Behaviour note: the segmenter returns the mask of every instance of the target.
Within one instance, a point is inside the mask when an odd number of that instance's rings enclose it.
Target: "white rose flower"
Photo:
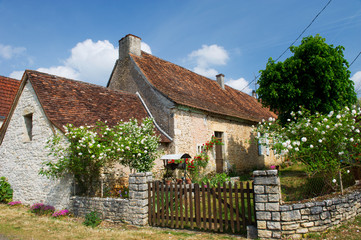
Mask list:
[[[311,143],[310,148],[314,148],[314,147]]]
[[[342,151],[337,154],[342,155],[345,153]]]
[[[287,147],[288,144],[285,142],[283,142],[282,145],[283,147]]]
[[[336,118],[339,119],[341,118],[341,115],[337,115]]]
[[[321,143],[322,143],[322,139],[319,139],[318,142]]]
[[[299,148],[297,147],[296,146],[295,151],[299,151]]]
[[[354,139],[352,137],[349,139],[351,143],[352,141],[353,143]]]
[[[302,142],[306,142],[307,140],[307,138],[306,137],[302,137],[301,140]]]
[[[336,179],[333,179],[332,182],[335,183],[337,182]]]

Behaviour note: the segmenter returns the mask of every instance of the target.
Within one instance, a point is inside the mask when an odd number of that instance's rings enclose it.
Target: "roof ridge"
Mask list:
[[[46,75],[52,77],[56,79],[60,79],[68,81],[75,82],[82,84],[85,84],[94,87],[101,88],[107,91],[114,92],[118,92],[122,94],[126,94],[136,96],[136,94],[135,94],[121,90],[115,89],[111,89],[104,86],[99,85],[92,83],[86,82],[81,80],[77,80],[69,78],[56,75],[43,72],[42,72],[35,70],[30,70],[29,69],[25,70],[26,73],[30,72],[31,73],[37,73],[42,75]]]

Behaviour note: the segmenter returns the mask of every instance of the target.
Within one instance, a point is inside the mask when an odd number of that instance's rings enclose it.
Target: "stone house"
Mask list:
[[[253,126],[263,119],[278,117],[274,113],[263,107],[256,98],[228,86],[224,84],[224,74],[219,74],[216,81],[197,74],[177,65],[141,51],[141,38],[130,34],[119,40],[119,58],[116,62],[109,80],[107,87],[135,93],[140,97],[155,120],[160,127],[172,141],[165,146],[166,153],[172,154],[187,153],[194,156],[202,150],[202,144],[210,140],[213,134],[225,144],[213,151],[209,166],[211,170],[222,172],[232,167],[239,171],[248,170],[257,167],[274,164],[278,161],[271,152],[261,149],[254,140]]]
[[[20,84],[20,81],[18,80],[6,77],[0,76],[0,129],[9,111],[17,91]]]
[[[0,131],[0,176],[6,176],[14,191],[13,198],[27,204],[32,204],[36,202],[44,202],[60,209],[68,206],[73,182],[71,177],[52,180],[38,174],[43,162],[50,159],[57,160],[52,156],[48,156],[49,150],[45,147],[48,139],[56,133],[64,133],[64,125],[70,123],[76,126],[95,124],[98,120],[107,121],[109,125],[113,125],[122,120],[127,122],[130,118],[143,119],[149,115],[136,94],[122,92],[91,84],[72,80],[30,70],[26,70],[22,78],[18,91],[10,109],[9,114]],[[168,138],[161,134],[161,142],[169,142]]]

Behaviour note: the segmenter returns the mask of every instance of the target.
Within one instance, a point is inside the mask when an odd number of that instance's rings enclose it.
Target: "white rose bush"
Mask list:
[[[149,118],[145,118],[140,124],[135,118],[127,122],[121,122],[111,127],[107,125],[107,122],[97,122],[95,126],[85,126],[75,127],[70,124],[64,126],[66,139],[69,141],[65,145],[60,135],[54,135],[48,142],[47,146],[50,150],[50,154],[56,157],[57,161],[45,161],[39,173],[48,177],[58,178],[70,174],[75,178],[77,182],[84,190],[88,194],[94,191],[91,184],[98,180],[103,169],[111,167],[116,163],[120,163],[124,166],[129,167],[132,172],[144,172],[149,171],[154,167],[154,162],[158,155],[159,136],[155,136],[153,120]]]
[[[361,152],[361,137],[359,120],[360,120],[361,111],[354,106],[353,108],[346,107],[337,113],[332,111],[328,114],[321,114],[317,113],[312,115],[306,110],[301,108],[301,111],[291,113],[292,119],[288,119],[286,124],[283,126],[273,119],[269,119],[269,121],[263,121],[259,123],[256,129],[260,136],[269,136],[269,145],[277,154],[296,162],[301,162],[306,165],[309,173],[312,174],[318,173],[323,175],[326,184],[333,185],[334,189],[336,184],[334,179],[339,179],[339,184],[343,192],[341,173],[347,173],[352,166],[360,166]]]

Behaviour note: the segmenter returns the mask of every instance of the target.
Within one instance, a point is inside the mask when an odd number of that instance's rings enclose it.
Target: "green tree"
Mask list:
[[[350,78],[349,64],[344,58],[343,51],[345,47],[339,46],[335,47],[326,43],[324,38],[318,35],[314,36],[309,36],[304,38],[300,46],[292,46],[290,49],[294,55],[288,58],[283,62],[276,62],[271,58],[269,59],[265,70],[261,70],[261,76],[258,81],[259,87],[257,93],[263,104],[279,114],[279,118],[283,124],[289,119],[291,111],[298,111],[301,106],[306,109],[310,110],[312,115],[314,112],[327,113],[333,110],[339,110],[346,106],[350,106],[356,103],[357,99],[353,82]]]

